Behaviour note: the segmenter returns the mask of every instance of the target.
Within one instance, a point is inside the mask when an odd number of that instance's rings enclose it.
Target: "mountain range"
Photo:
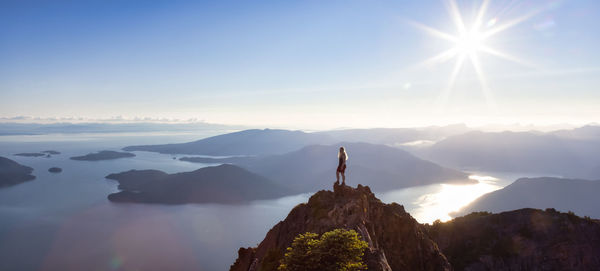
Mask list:
[[[297,192],[313,192],[328,187],[336,180],[335,172],[338,161],[336,157],[340,146],[344,146],[348,152],[349,158],[347,162],[348,167],[346,172],[347,182],[352,183],[359,180],[379,191],[436,183],[471,183],[476,182],[468,179],[468,174],[455,170],[442,167],[431,162],[420,159],[403,150],[387,146],[364,143],[349,143],[345,142],[332,145],[314,145],[303,147],[302,149],[284,154],[255,157],[236,157],[220,159],[197,157],[185,157],[180,159],[185,161],[205,163],[233,163],[270,179]]]
[[[169,154],[194,154],[220,156],[241,155],[259,155],[280,154],[296,150],[308,145],[325,143],[334,141],[330,136],[299,131],[295,131],[272,129],[266,129],[262,130],[254,129],[224,134],[186,143],[155,145],[129,146],[124,148],[125,151],[148,151]]]
[[[596,136],[600,128],[595,127],[584,127],[579,130],[561,131],[553,133],[525,132],[505,132],[491,133],[475,131],[449,137],[438,142],[426,150],[423,156],[430,160],[449,167],[472,170],[518,172],[541,173],[545,175],[553,175],[571,178],[595,179],[600,178],[600,154],[600,136]]]
[[[345,129],[317,132],[317,134],[322,134],[330,136],[339,142],[343,141],[350,142],[362,142],[374,144],[380,144],[394,146],[409,146],[418,145],[417,143],[435,142],[450,136],[462,134],[473,130],[462,124],[455,124],[446,126],[436,126],[413,128],[382,128],[360,129]]]
[[[595,158],[600,156],[600,126],[591,125],[569,130],[562,130],[550,132],[491,132],[475,131],[463,125],[455,125],[442,127],[406,128],[349,129],[307,133],[300,131],[266,129],[262,130],[247,130],[211,137],[188,143],[124,147],[128,151],[149,151],[172,154],[188,154],[222,156],[262,156],[288,153],[312,145],[328,145],[340,142],[359,142],[383,145],[404,149],[419,157],[447,167],[465,170],[484,171],[500,171],[520,173],[531,173],[572,178],[595,179],[600,178],[600,162]]]

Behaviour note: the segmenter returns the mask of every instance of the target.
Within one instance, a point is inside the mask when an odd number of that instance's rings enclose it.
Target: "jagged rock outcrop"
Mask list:
[[[306,202],[295,207],[285,220],[281,221],[270,230],[263,241],[256,248],[239,248],[238,258],[231,267],[230,271],[259,271],[276,270],[286,249],[298,234],[312,232],[320,234],[337,228],[354,229],[369,245],[363,259],[369,270],[590,270],[600,270],[600,220],[579,217],[571,213],[563,213],[553,210],[523,209],[496,214],[484,212],[470,214],[444,223],[420,224],[397,203],[384,204],[374,196],[369,187],[358,185],[358,187],[334,186],[334,191],[319,191]]]
[[[346,186],[335,185],[333,191],[319,191],[309,199],[308,203],[298,205],[293,209],[285,220],[280,222],[268,232],[264,240],[255,248],[241,248],[238,253],[239,257],[231,267],[231,271],[266,270],[276,270],[286,249],[297,235],[306,232],[312,232],[320,234],[338,228],[352,229],[358,232],[369,245],[364,257],[364,261],[370,270],[451,270],[450,264],[434,242],[425,232],[423,227],[412,216],[406,212],[402,206],[395,203],[385,204],[375,197],[369,187],[359,185],[356,189]]]
[[[455,270],[600,270],[600,221],[588,218],[581,218],[571,213],[561,213],[551,209],[544,211],[536,209],[522,209],[498,214],[482,213],[475,213],[443,223],[435,223],[431,226],[426,226],[428,232],[435,241],[451,263]]]

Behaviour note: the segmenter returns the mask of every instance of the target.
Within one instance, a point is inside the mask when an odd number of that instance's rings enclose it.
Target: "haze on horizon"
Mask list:
[[[315,128],[420,126],[464,123],[471,125],[522,123],[540,125],[563,124],[580,125],[600,121],[600,67],[599,2],[591,0],[569,1],[542,0],[524,1],[495,1],[457,0],[456,7],[467,29],[479,23],[479,32],[496,31],[485,39],[475,38],[477,45],[451,41],[432,34],[434,29],[461,38],[453,12],[453,1],[428,0],[424,1],[286,1],[152,2],[92,1],[4,1],[0,5],[0,118],[5,121],[18,120],[19,116],[31,116],[40,120],[88,119],[105,120],[120,116],[127,120],[191,119],[224,124]],[[460,57],[431,58],[458,45],[470,55],[476,55],[480,65],[458,65]],[[480,42],[510,57],[475,52]],[[439,101],[443,93],[447,94],[442,106]]]

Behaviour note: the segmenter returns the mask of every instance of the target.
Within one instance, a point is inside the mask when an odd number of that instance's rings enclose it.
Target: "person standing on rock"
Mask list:
[[[342,185],[345,185],[345,177],[346,161],[348,158],[348,156],[344,148],[345,147],[340,147],[338,154],[338,159],[339,161],[338,166],[336,172],[336,177],[337,179],[335,184],[339,184],[340,172],[342,176]]]

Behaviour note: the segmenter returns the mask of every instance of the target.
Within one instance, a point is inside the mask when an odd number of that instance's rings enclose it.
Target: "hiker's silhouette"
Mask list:
[[[348,158],[348,156],[346,152],[344,147],[340,147],[338,154],[338,159],[339,161],[338,166],[336,172],[336,179],[337,177],[336,184],[340,183],[339,182],[340,174],[342,175],[342,185],[345,185],[345,177],[346,161]]]

